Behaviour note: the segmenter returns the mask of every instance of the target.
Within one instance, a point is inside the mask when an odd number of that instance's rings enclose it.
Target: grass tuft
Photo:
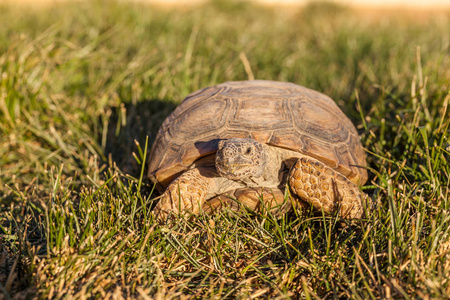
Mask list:
[[[7,4],[0,5],[0,299],[38,296],[42,298],[275,298],[280,299],[365,298],[446,298],[450,293],[450,225],[449,209],[450,181],[450,127],[449,14],[442,13],[423,23],[393,13],[370,19],[336,3],[313,3],[301,9],[286,10],[261,7],[242,2],[212,1],[200,7],[169,11],[148,5],[118,2],[89,1],[63,3],[37,8],[20,8]],[[151,212],[158,195],[146,177],[147,153],[163,120],[187,94],[203,87],[230,80],[244,80],[251,78],[296,82],[332,97],[356,125],[368,155],[370,178],[364,189],[374,204],[366,220],[346,221],[333,216],[316,216],[297,208],[277,219],[269,212],[236,214],[227,210],[216,215],[177,219],[166,225],[157,225]]]

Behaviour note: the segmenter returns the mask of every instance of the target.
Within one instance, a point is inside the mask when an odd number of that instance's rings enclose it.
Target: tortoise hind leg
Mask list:
[[[309,157],[302,157],[295,163],[290,172],[289,177],[289,182],[291,190],[303,200],[313,205],[315,209],[322,210],[326,213],[333,213],[339,209],[339,213],[341,217],[349,219],[356,218],[361,218],[363,215],[363,203],[364,195],[357,186],[344,176],[317,160]]]
[[[247,208],[253,211],[260,212],[265,208],[271,211],[272,215],[279,216],[289,210],[291,204],[290,199],[286,201],[283,190],[275,188],[240,188],[217,196],[207,201],[203,206],[203,211],[208,214],[210,214],[225,209],[229,209],[233,211],[239,211],[242,209],[242,205]]]

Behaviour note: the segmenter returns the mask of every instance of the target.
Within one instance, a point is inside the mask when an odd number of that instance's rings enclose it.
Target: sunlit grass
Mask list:
[[[122,297],[176,298],[185,295],[194,297],[267,298],[443,298],[450,294],[449,232],[450,154],[449,128],[450,74],[449,44],[450,24],[448,16],[441,15],[425,23],[416,23],[395,15],[369,21],[345,7],[318,3],[290,12],[216,0],[201,8],[168,11],[149,6],[97,1],[85,3],[65,3],[53,7],[26,9],[0,4],[0,293],[7,299],[19,295],[39,295],[43,298]],[[150,146],[162,121],[188,93],[206,86],[231,80],[252,78],[289,81],[315,89],[332,97],[356,125],[368,154],[370,180],[364,188],[374,203],[369,219],[351,222],[293,211],[278,219],[268,213],[238,214],[226,211],[213,217],[199,216],[162,226],[155,223],[150,211],[157,197],[143,167],[147,135]]]

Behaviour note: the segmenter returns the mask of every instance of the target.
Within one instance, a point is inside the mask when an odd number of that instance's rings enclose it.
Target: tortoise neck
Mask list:
[[[283,166],[283,160],[285,159],[284,155],[282,151],[278,151],[277,147],[274,147],[264,144],[263,145],[266,155],[266,163],[264,168],[262,177],[266,180],[272,182],[280,182],[279,174]]]

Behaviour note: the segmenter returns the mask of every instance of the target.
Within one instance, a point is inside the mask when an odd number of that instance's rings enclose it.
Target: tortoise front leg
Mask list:
[[[339,209],[339,213],[341,217],[349,219],[356,218],[361,218],[363,215],[363,203],[364,195],[355,184],[344,176],[317,160],[309,157],[301,157],[292,168],[289,175],[289,182],[291,190],[303,200],[313,205],[315,209],[323,211],[330,214]]]
[[[182,174],[169,185],[156,206],[154,212],[158,219],[166,219],[170,213],[175,214],[189,212],[194,214],[198,214],[208,195],[215,187],[214,176],[214,172],[206,168],[196,168],[187,171]]]
[[[242,207],[240,204],[249,209],[258,212],[262,211],[263,207],[269,209],[274,216],[279,216],[289,210],[291,206],[290,200],[286,201],[284,193],[281,189],[275,188],[240,188],[219,195],[205,202],[203,206],[203,211],[208,214],[225,209],[229,209],[233,211],[239,211]]]

